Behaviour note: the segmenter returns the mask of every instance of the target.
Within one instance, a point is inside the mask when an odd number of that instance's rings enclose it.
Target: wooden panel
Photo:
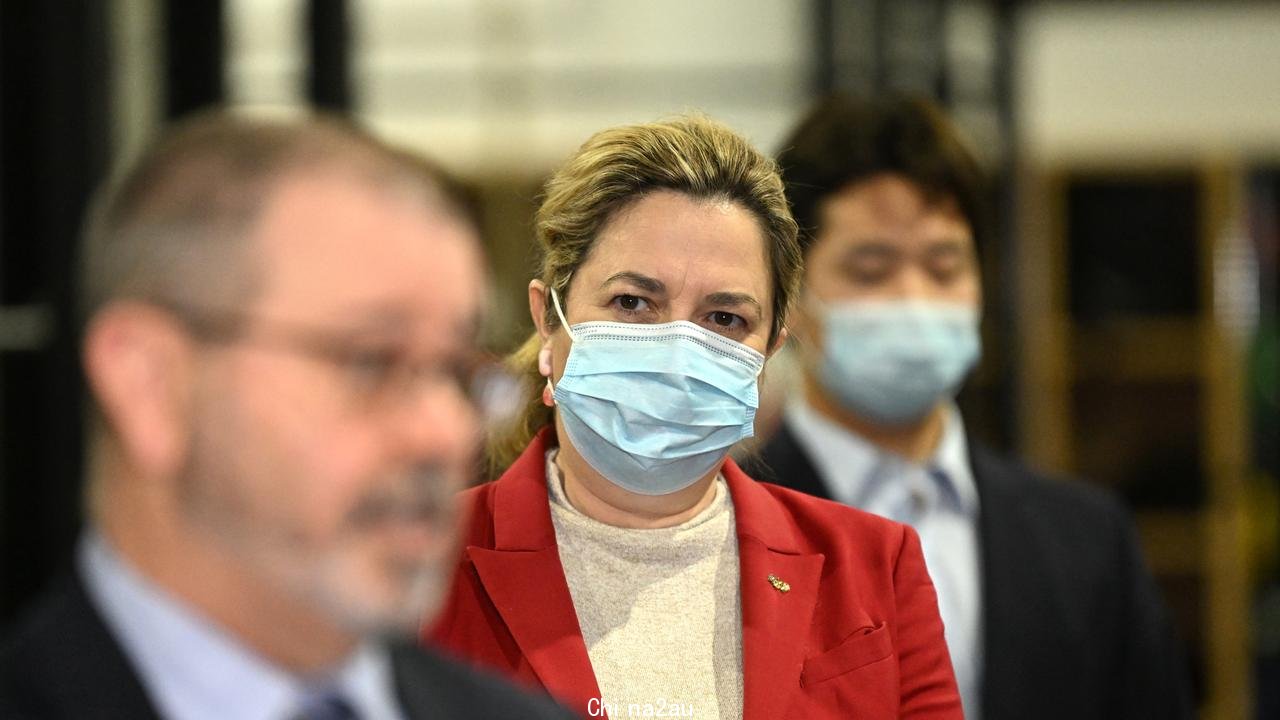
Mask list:
[[[1174,450],[1183,445],[1191,454],[1179,462],[1203,480],[1197,495],[1179,499],[1174,506],[1151,511],[1151,498],[1129,492],[1138,505],[1137,522],[1146,556],[1163,589],[1172,594],[1169,603],[1198,662],[1203,717],[1213,720],[1244,718],[1250,714],[1248,550],[1244,530],[1244,489],[1249,455],[1242,340],[1223,323],[1213,303],[1224,277],[1216,268],[1227,242],[1241,225],[1245,175],[1236,161],[1121,166],[1096,159],[1080,166],[1021,167],[1018,226],[1020,243],[1012,271],[1017,282],[1019,349],[1018,401],[1024,454],[1037,466],[1095,473],[1121,488],[1135,470],[1124,463],[1143,456],[1146,439],[1166,437]],[[1178,259],[1181,268],[1195,267],[1195,303],[1134,304],[1130,312],[1116,312],[1111,302],[1074,303],[1097,311],[1071,314],[1066,205],[1068,184],[1076,177],[1112,178],[1122,182],[1194,177],[1198,223],[1195,245],[1175,251],[1197,255]],[[1155,273],[1140,268],[1133,277],[1159,284],[1160,253],[1150,253]],[[1074,292],[1090,292],[1088,282]]]
[[[1248,461],[1243,382],[1245,369],[1238,339],[1224,331],[1216,322],[1203,324],[1202,359],[1205,370],[1206,392],[1203,441],[1210,486],[1205,563],[1209,594],[1206,620],[1208,685],[1211,690],[1205,716],[1214,720],[1247,717],[1250,711],[1250,669],[1248,647],[1249,592],[1243,533],[1243,504],[1246,466]],[[1239,168],[1219,167],[1209,170],[1205,202],[1207,209],[1203,233],[1201,289],[1205,298],[1214,298],[1215,266],[1220,245],[1237,227],[1244,195],[1243,173]]]
[[[1200,342],[1203,336],[1199,320],[1195,318],[1171,317],[1145,317],[1141,318],[1113,318],[1085,327],[1074,327],[1072,353],[1076,360],[1075,380],[1085,380],[1103,378],[1122,382],[1187,381],[1199,379],[1201,372]]]

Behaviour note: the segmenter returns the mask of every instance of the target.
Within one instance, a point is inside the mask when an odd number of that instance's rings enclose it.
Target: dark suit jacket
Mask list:
[[[1157,590],[1145,566],[1127,513],[1108,495],[1093,487],[1046,478],[970,443],[970,458],[980,503],[979,533],[981,548],[984,638],[982,713],[984,720],[1147,718],[1166,720],[1193,717],[1181,657]],[[811,460],[785,423],[746,468],[755,477],[821,497],[831,497]]]
[[[126,655],[91,602],[80,582],[73,577],[42,599],[6,637],[0,656],[0,717],[8,719],[156,720],[160,718]],[[545,698],[529,696],[497,679],[479,673],[410,645],[392,647],[392,667],[401,706],[408,719],[533,718],[541,720],[564,720],[576,717]]]

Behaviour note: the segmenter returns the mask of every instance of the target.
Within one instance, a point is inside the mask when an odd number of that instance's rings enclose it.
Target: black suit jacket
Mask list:
[[[1096,488],[1046,478],[970,443],[970,458],[980,503],[979,536],[981,546],[984,642],[982,713],[984,720],[1176,719],[1193,717],[1181,655],[1172,634],[1163,603],[1146,568],[1128,515],[1110,496]],[[830,493],[811,460],[785,422],[746,468],[754,477],[829,499]]]
[[[0,718],[102,720],[160,720],[131,664],[77,579],[70,578],[36,605],[7,636],[0,657]],[[569,720],[577,717],[545,697],[529,695],[504,682],[408,644],[391,648],[391,663],[400,705],[408,720],[449,720],[503,718],[547,720]]]

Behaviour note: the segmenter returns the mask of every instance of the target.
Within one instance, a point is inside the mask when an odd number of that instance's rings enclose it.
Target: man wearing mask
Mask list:
[[[84,367],[94,404],[86,501],[89,520],[72,576],[33,608],[0,649],[0,717],[87,718],[410,720],[414,718],[571,717],[553,705],[393,638],[411,633],[435,605],[455,553],[453,496],[471,476],[479,430],[465,378],[485,288],[479,241],[448,181],[422,162],[335,121],[269,123],[211,114],[186,122],[150,151],[97,206],[87,227],[83,257]]]
[[[793,323],[804,386],[785,409],[781,429],[760,451],[756,476],[911,524],[920,534],[968,718],[1179,718],[1192,716],[1181,667],[1158,593],[1144,565],[1128,517],[1112,499],[1094,489],[1044,478],[969,441],[952,398],[979,358],[982,293],[976,246],[982,232],[982,183],[977,163],[939,112],[922,100],[892,99],[864,102],[834,96],[817,105],[785,143],[779,160],[805,248],[805,290]]]

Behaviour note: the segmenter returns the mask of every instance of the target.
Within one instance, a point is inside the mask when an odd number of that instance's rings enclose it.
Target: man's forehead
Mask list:
[[[912,181],[896,176],[878,176],[872,179],[851,185],[827,197],[823,204],[820,237],[843,244],[847,243],[862,244],[866,243],[897,244],[908,242],[967,244],[972,242],[972,228],[953,195],[929,195]]]
[[[312,167],[291,170],[278,177],[265,191],[263,218],[267,222],[272,216],[291,215],[301,212],[321,216],[330,215],[368,204],[399,205],[406,209],[414,208],[423,213],[439,212],[438,208],[426,201],[427,192],[411,192],[428,186],[421,182],[416,189],[406,174],[398,177],[392,173],[372,173],[358,166],[346,168],[334,165],[316,165]],[[388,209],[384,207],[378,211],[385,213]]]
[[[456,214],[447,210],[437,194],[424,185],[417,187],[409,183],[380,180],[353,175],[319,171],[308,174],[296,173],[277,182],[270,190],[254,233],[263,246],[286,251],[298,250],[308,254],[334,249],[345,250],[354,245],[359,249],[418,250],[434,240],[445,240],[474,232]],[[377,238],[385,238],[391,242],[374,243]],[[401,248],[395,241],[410,241]]]
[[[264,270],[264,302],[307,303],[313,310],[358,315],[386,325],[405,324],[425,310],[438,314],[463,317],[473,315],[484,287],[478,240],[471,228],[454,216],[407,194],[341,177],[298,177],[282,182],[268,202],[255,234],[255,251]]]
[[[903,214],[911,215],[930,214],[962,215],[959,201],[955,194],[942,189],[931,189],[904,175],[893,173],[883,173],[849,183],[824,198],[823,205],[829,210],[861,211],[878,215]]]

